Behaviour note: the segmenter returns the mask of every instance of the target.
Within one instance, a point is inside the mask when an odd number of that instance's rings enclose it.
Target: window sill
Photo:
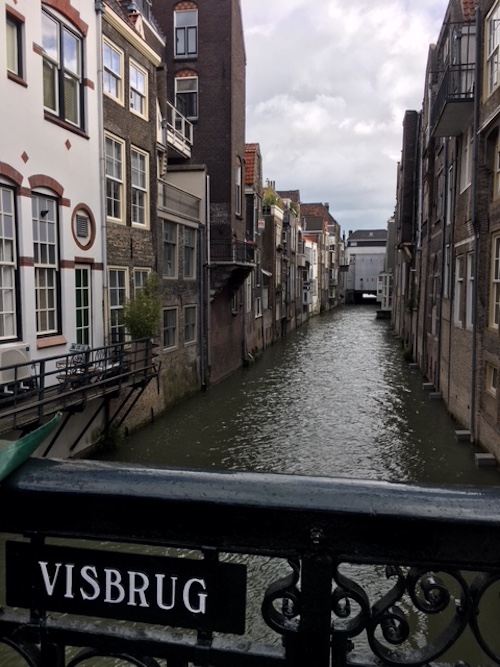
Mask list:
[[[44,113],[44,117],[46,121],[50,122],[75,134],[86,139],[89,139],[89,135],[83,130],[72,124],[45,110]]]
[[[12,72],[8,71],[7,73],[8,79],[22,86],[27,88],[28,86],[27,82],[20,76]]]
[[[67,341],[65,337],[61,335],[51,336],[37,340],[37,349],[41,349],[63,345],[67,344]]]

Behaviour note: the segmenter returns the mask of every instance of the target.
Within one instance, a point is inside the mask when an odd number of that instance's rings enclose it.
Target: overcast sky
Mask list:
[[[263,0],[241,0],[245,33],[247,65],[247,142],[260,144],[263,160],[263,177],[274,181],[278,190],[299,189],[302,202],[329,202],[331,212],[346,234],[350,230],[386,227],[387,220],[394,213],[397,163],[401,155],[402,121],[406,109],[421,110],[429,44],[437,40],[448,0]]]

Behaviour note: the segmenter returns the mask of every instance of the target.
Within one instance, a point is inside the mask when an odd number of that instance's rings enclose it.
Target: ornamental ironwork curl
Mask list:
[[[481,573],[476,576],[470,587],[473,607],[473,613],[470,619],[470,625],[478,643],[488,656],[498,665],[500,665],[500,651],[495,651],[481,629],[480,619],[488,616],[480,613],[483,600],[488,593],[492,593],[492,587],[500,582],[500,573]],[[493,596],[498,600],[499,595],[497,590],[497,594]]]
[[[133,656],[129,654],[106,652],[94,649],[83,649],[68,663],[67,667],[77,667],[87,660],[95,658],[106,658],[110,657],[130,664],[136,667],[160,667],[159,663],[151,657],[141,657]]]
[[[273,583],[267,588],[262,605],[262,615],[267,625],[280,634],[285,635],[295,634],[299,632],[300,600],[300,592],[297,586],[300,576],[300,565],[298,559],[290,559],[288,562],[292,569],[291,573]]]
[[[37,667],[40,660],[40,650],[36,645],[30,644],[22,640],[18,641],[15,636],[9,637],[0,637],[0,644],[3,644],[11,648],[22,658],[23,658],[28,667]]]

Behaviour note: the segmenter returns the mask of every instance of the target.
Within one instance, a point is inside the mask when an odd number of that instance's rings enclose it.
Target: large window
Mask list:
[[[196,119],[198,116],[198,76],[189,76],[187,77],[177,77],[175,80],[175,95],[176,107],[187,119]]]
[[[489,323],[490,327],[497,329],[499,328],[500,320],[500,235],[493,238],[492,251],[491,285],[490,302],[490,312]]]
[[[148,207],[149,158],[148,154],[138,150],[139,149],[131,148],[131,176],[132,198],[132,224],[143,226],[147,226],[149,222]]]
[[[454,306],[454,323],[457,327],[462,325],[464,294],[464,256],[456,257],[455,272]]]
[[[172,278],[177,276],[177,226],[175,223],[164,221],[163,224],[163,273],[164,277]]]
[[[167,308],[163,310],[163,348],[172,348],[177,347],[177,308]]]
[[[104,92],[109,96],[115,98],[116,101],[123,102],[123,63],[124,61],[123,52],[109,42],[104,41],[103,46],[103,84]]]
[[[467,254],[467,275],[466,298],[466,327],[471,330],[473,326],[473,312],[474,290],[474,253],[471,252]]]
[[[35,278],[35,293],[36,327],[37,335],[45,335],[57,333],[59,329],[59,271],[57,209],[56,201],[41,195],[32,195],[32,204],[33,245]]]
[[[460,188],[461,192],[470,186],[472,178],[472,169],[473,143],[472,130],[470,127],[466,133],[462,135],[461,161],[460,170]]]
[[[16,298],[16,230],[14,192],[9,188],[0,186],[0,339],[7,339],[17,337]]]
[[[187,344],[195,342],[197,337],[196,335],[197,315],[197,306],[186,306],[184,309],[184,343]]]
[[[76,308],[76,343],[91,346],[91,270],[89,266],[75,267],[75,286]]]
[[[110,268],[108,271],[108,286],[109,308],[109,343],[116,343],[125,341],[125,326],[123,322],[123,310],[128,291],[127,288],[127,270],[119,268]]]
[[[43,74],[44,106],[60,118],[79,127],[83,126],[82,115],[83,80],[82,67],[82,39],[66,26],[44,12],[42,18]]]
[[[150,274],[150,268],[146,269],[134,269],[133,275],[134,296],[137,296],[144,287],[147,281]]]
[[[500,23],[500,4],[498,4],[488,16],[487,19],[486,33],[487,37],[487,65],[488,87],[488,94],[490,94],[497,88],[499,81],[499,67]]]
[[[23,33],[22,30],[23,24],[9,14],[7,14],[6,21],[6,45],[7,67],[8,72],[22,78],[24,74],[23,69],[23,53],[22,49],[23,45],[22,37]]]
[[[187,10],[174,11],[175,49],[175,57],[193,57],[197,55],[197,35],[198,13],[197,9],[191,9]]]
[[[183,272],[184,278],[194,278],[196,274],[196,233],[194,229],[186,227],[184,229],[184,261]]]
[[[124,187],[124,142],[112,137],[107,136],[105,140],[106,189],[106,207],[107,217],[117,221],[123,221]]]
[[[130,110],[146,119],[147,117],[147,72],[136,63],[130,62],[129,72],[130,100]]]
[[[242,164],[240,159],[238,158],[236,167],[235,176],[235,214],[239,216],[242,212]]]
[[[496,397],[497,393],[498,381],[498,369],[487,361],[486,366],[486,389],[489,394]]]

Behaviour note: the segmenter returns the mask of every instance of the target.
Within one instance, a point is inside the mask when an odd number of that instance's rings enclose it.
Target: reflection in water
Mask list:
[[[473,448],[469,444],[457,443],[454,437],[456,427],[441,402],[431,401],[422,388],[422,376],[403,361],[401,344],[393,336],[388,322],[375,319],[375,309],[370,306],[347,306],[313,320],[273,347],[252,367],[241,370],[219,385],[180,404],[155,423],[130,436],[117,452],[106,456],[117,460],[202,469],[231,469],[448,484],[498,484],[499,477],[495,469],[475,469]]]

